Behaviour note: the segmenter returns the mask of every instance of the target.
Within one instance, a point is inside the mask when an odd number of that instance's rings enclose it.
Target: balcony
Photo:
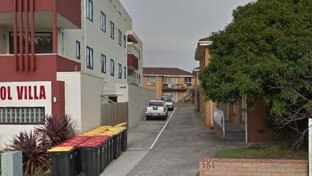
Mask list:
[[[27,57],[25,54],[22,58],[19,54],[17,58],[13,55],[0,55],[0,82],[23,81],[36,81],[40,80],[43,81],[47,81],[56,80],[56,72],[69,72],[80,71],[80,67],[81,67],[80,63],[70,60],[55,54],[37,54],[33,57]]]
[[[10,30],[14,29],[14,23],[22,24],[26,25],[29,22],[28,26],[34,26],[35,29],[51,29],[54,23],[56,24],[56,28],[71,29],[79,29],[81,26],[81,4],[80,0],[25,0],[0,0],[0,27],[6,28]],[[19,13],[21,10],[26,11],[23,15]],[[28,16],[28,18],[25,17]],[[34,19],[34,21],[31,20]]]
[[[190,83],[187,83],[183,84],[163,84],[163,85],[162,89],[165,90],[179,90],[184,91],[192,87],[192,84]]]
[[[138,70],[138,58],[137,58],[133,55],[132,54],[128,54],[127,59],[127,63],[128,69],[133,70]]]

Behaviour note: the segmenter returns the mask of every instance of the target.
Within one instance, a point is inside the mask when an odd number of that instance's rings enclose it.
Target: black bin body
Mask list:
[[[125,151],[127,148],[127,129],[125,129],[122,134],[121,139],[121,151]]]
[[[84,174],[84,176],[99,176],[101,172],[101,158],[101,147],[103,146],[97,146],[99,147],[89,148],[80,148],[81,159],[81,163],[82,169],[81,169]]]
[[[77,151],[75,150],[71,150],[73,151],[64,152],[66,151],[54,152],[50,152],[49,154],[51,158],[52,164],[51,162],[53,176],[75,176],[80,173],[79,168],[76,171],[76,158],[75,154]]]

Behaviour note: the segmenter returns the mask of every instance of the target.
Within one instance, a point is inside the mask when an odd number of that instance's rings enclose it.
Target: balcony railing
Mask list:
[[[130,54],[134,55],[137,59],[140,59],[140,52],[137,48],[132,45],[128,45],[127,48],[127,53]]]
[[[138,70],[138,60],[134,55],[130,54],[128,54],[127,62],[128,68],[134,70]]]
[[[191,86],[192,88],[192,84],[190,83],[187,83],[183,84],[163,84],[163,89],[166,90],[186,90],[190,88]]]

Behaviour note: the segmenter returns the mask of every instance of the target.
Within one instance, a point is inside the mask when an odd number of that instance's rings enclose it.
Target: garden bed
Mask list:
[[[250,147],[238,149],[226,149],[217,151],[214,156],[216,158],[233,158],[252,159],[308,159],[308,152],[304,150],[300,149],[296,150],[291,150],[291,149],[281,145],[276,145],[272,146],[254,147]]]
[[[277,146],[254,147],[250,147],[238,149],[228,149],[217,151],[214,156],[202,159],[199,164],[200,176],[225,175],[237,176],[246,175],[273,175],[273,174],[286,176],[297,175],[308,175],[308,152],[304,150],[291,150],[286,147],[277,145]]]

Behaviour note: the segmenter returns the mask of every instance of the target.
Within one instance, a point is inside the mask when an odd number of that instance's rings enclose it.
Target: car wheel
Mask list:
[[[146,120],[150,120],[149,116],[146,116]]]

